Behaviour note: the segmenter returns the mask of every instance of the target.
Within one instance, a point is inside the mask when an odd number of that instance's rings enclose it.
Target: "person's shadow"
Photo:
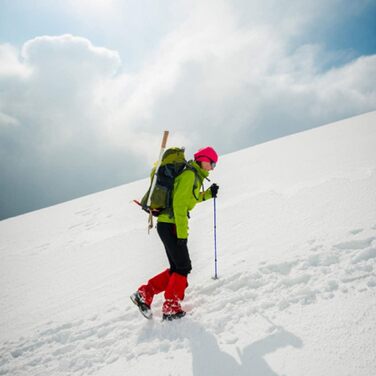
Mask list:
[[[303,343],[301,339],[296,336],[292,333],[287,331],[281,327],[276,327],[276,331],[272,334],[262,339],[251,344],[244,349],[241,359],[242,359],[242,365],[245,370],[252,370],[251,374],[257,376],[278,376],[270,367],[264,358],[265,355],[273,352],[280,348],[291,346],[297,348],[303,347]]]
[[[293,334],[280,327],[276,327],[274,333],[247,346],[243,351],[239,353],[240,364],[230,355],[220,349],[214,336],[202,328],[199,336],[192,334],[187,336],[191,343],[193,376],[205,376],[209,375],[224,376],[228,376],[232,375],[237,376],[279,376],[271,368],[264,358],[265,355],[273,352],[280,348],[291,346],[298,348],[302,347],[302,341]]]
[[[291,346],[297,348],[301,348],[303,344],[302,340],[293,334],[278,326],[274,326],[274,332],[262,339],[252,343],[245,348],[241,353],[239,351],[240,365],[233,356],[221,350],[214,335],[210,333],[197,322],[191,321],[186,318],[184,323],[179,321],[174,328],[166,328],[174,330],[168,332],[167,338],[172,340],[181,339],[188,339],[191,347],[192,357],[192,367],[194,376],[206,376],[210,375],[221,376],[279,376],[271,368],[264,358],[265,355],[273,352],[280,348]],[[166,332],[157,331],[153,333],[166,339]],[[147,336],[150,338],[150,331]]]

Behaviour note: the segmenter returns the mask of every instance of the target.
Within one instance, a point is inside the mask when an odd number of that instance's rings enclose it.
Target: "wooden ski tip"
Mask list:
[[[168,137],[169,133],[169,131],[167,130],[165,130],[163,136],[161,147],[164,148],[166,147]]]

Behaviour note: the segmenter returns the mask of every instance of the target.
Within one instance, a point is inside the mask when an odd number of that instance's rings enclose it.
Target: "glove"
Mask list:
[[[189,239],[185,239],[179,238],[177,240],[177,246],[178,248],[182,248],[187,246],[187,240]]]
[[[216,198],[217,196],[218,191],[219,187],[218,185],[214,183],[215,184],[213,184],[208,188],[211,190],[212,198]]]

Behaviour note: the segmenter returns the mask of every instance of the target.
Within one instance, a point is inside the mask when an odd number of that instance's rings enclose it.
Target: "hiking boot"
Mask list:
[[[152,318],[152,314],[151,307],[147,304],[145,302],[143,298],[139,292],[137,291],[131,295],[130,298],[135,305],[138,306],[139,309],[141,313],[145,318],[150,319]]]
[[[177,311],[179,312],[169,314],[165,314],[164,312],[162,319],[163,321],[167,320],[168,321],[172,321],[176,319],[179,319],[185,316],[186,314],[186,312],[184,311]]]

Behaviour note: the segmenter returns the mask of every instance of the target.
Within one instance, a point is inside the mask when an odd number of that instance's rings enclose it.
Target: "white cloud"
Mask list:
[[[239,23],[239,13],[225,2],[215,2],[215,9],[211,2],[196,3],[185,23],[162,40],[158,49],[137,74],[119,79],[115,85],[117,90],[104,89],[103,97],[109,92],[115,96],[107,102],[113,113],[117,113],[110,132],[117,141],[127,142],[127,132],[140,130],[145,135],[136,149],[146,153],[152,139],[164,127],[174,130],[189,147],[205,143],[213,143],[223,151],[234,150],[271,137],[293,132],[359,113],[372,110],[376,107],[373,88],[364,89],[364,81],[375,87],[375,76],[368,76],[376,64],[373,57],[355,60],[343,67],[327,72],[322,67],[326,56],[324,48],[319,45],[304,45],[294,48],[291,39],[301,25],[310,25],[317,15],[328,7],[319,2],[316,7],[312,2],[304,6],[297,2],[287,9],[272,0],[269,5],[276,8],[272,15],[278,14],[273,24],[253,23],[255,14],[248,23]],[[286,26],[285,16],[289,13],[302,15],[297,22],[293,16],[292,23],[297,26]],[[122,107],[110,107],[121,98]],[[326,97],[325,93],[334,93],[331,98]],[[260,18],[265,20],[270,13]],[[256,9],[250,7],[248,13]]]
[[[9,44],[0,44],[0,77],[12,77],[16,76],[21,77],[26,77],[30,74],[30,70],[18,60],[18,53],[17,49]]]
[[[35,38],[26,42],[23,47],[21,54],[24,60],[25,65],[29,66],[35,69],[39,79],[55,75],[55,79],[61,81],[68,81],[72,84],[74,82],[85,85],[88,81],[92,81],[114,75],[120,65],[120,58],[118,53],[102,47],[93,46],[90,41],[84,38],[68,35],[63,35],[58,37],[44,36]]]
[[[111,145],[101,142],[101,123],[106,115],[99,112],[94,103],[94,95],[97,87],[101,82],[113,78],[120,65],[120,59],[117,52],[93,46],[88,40],[68,35],[54,37],[41,37],[28,41],[22,48],[22,58],[13,48],[14,58],[18,60],[20,74],[3,72],[0,76],[0,122],[9,125],[0,127],[0,165],[2,172],[2,206],[13,201],[14,192],[19,192],[15,205],[21,204],[38,196],[46,203],[56,202],[97,190],[98,185],[105,189],[111,180],[118,184],[124,181],[126,172],[119,169],[121,159],[117,162],[118,152],[111,150]],[[125,151],[121,155],[124,159],[130,155]],[[26,76],[22,75],[23,70],[30,73]],[[10,127],[12,123],[18,127]]]

